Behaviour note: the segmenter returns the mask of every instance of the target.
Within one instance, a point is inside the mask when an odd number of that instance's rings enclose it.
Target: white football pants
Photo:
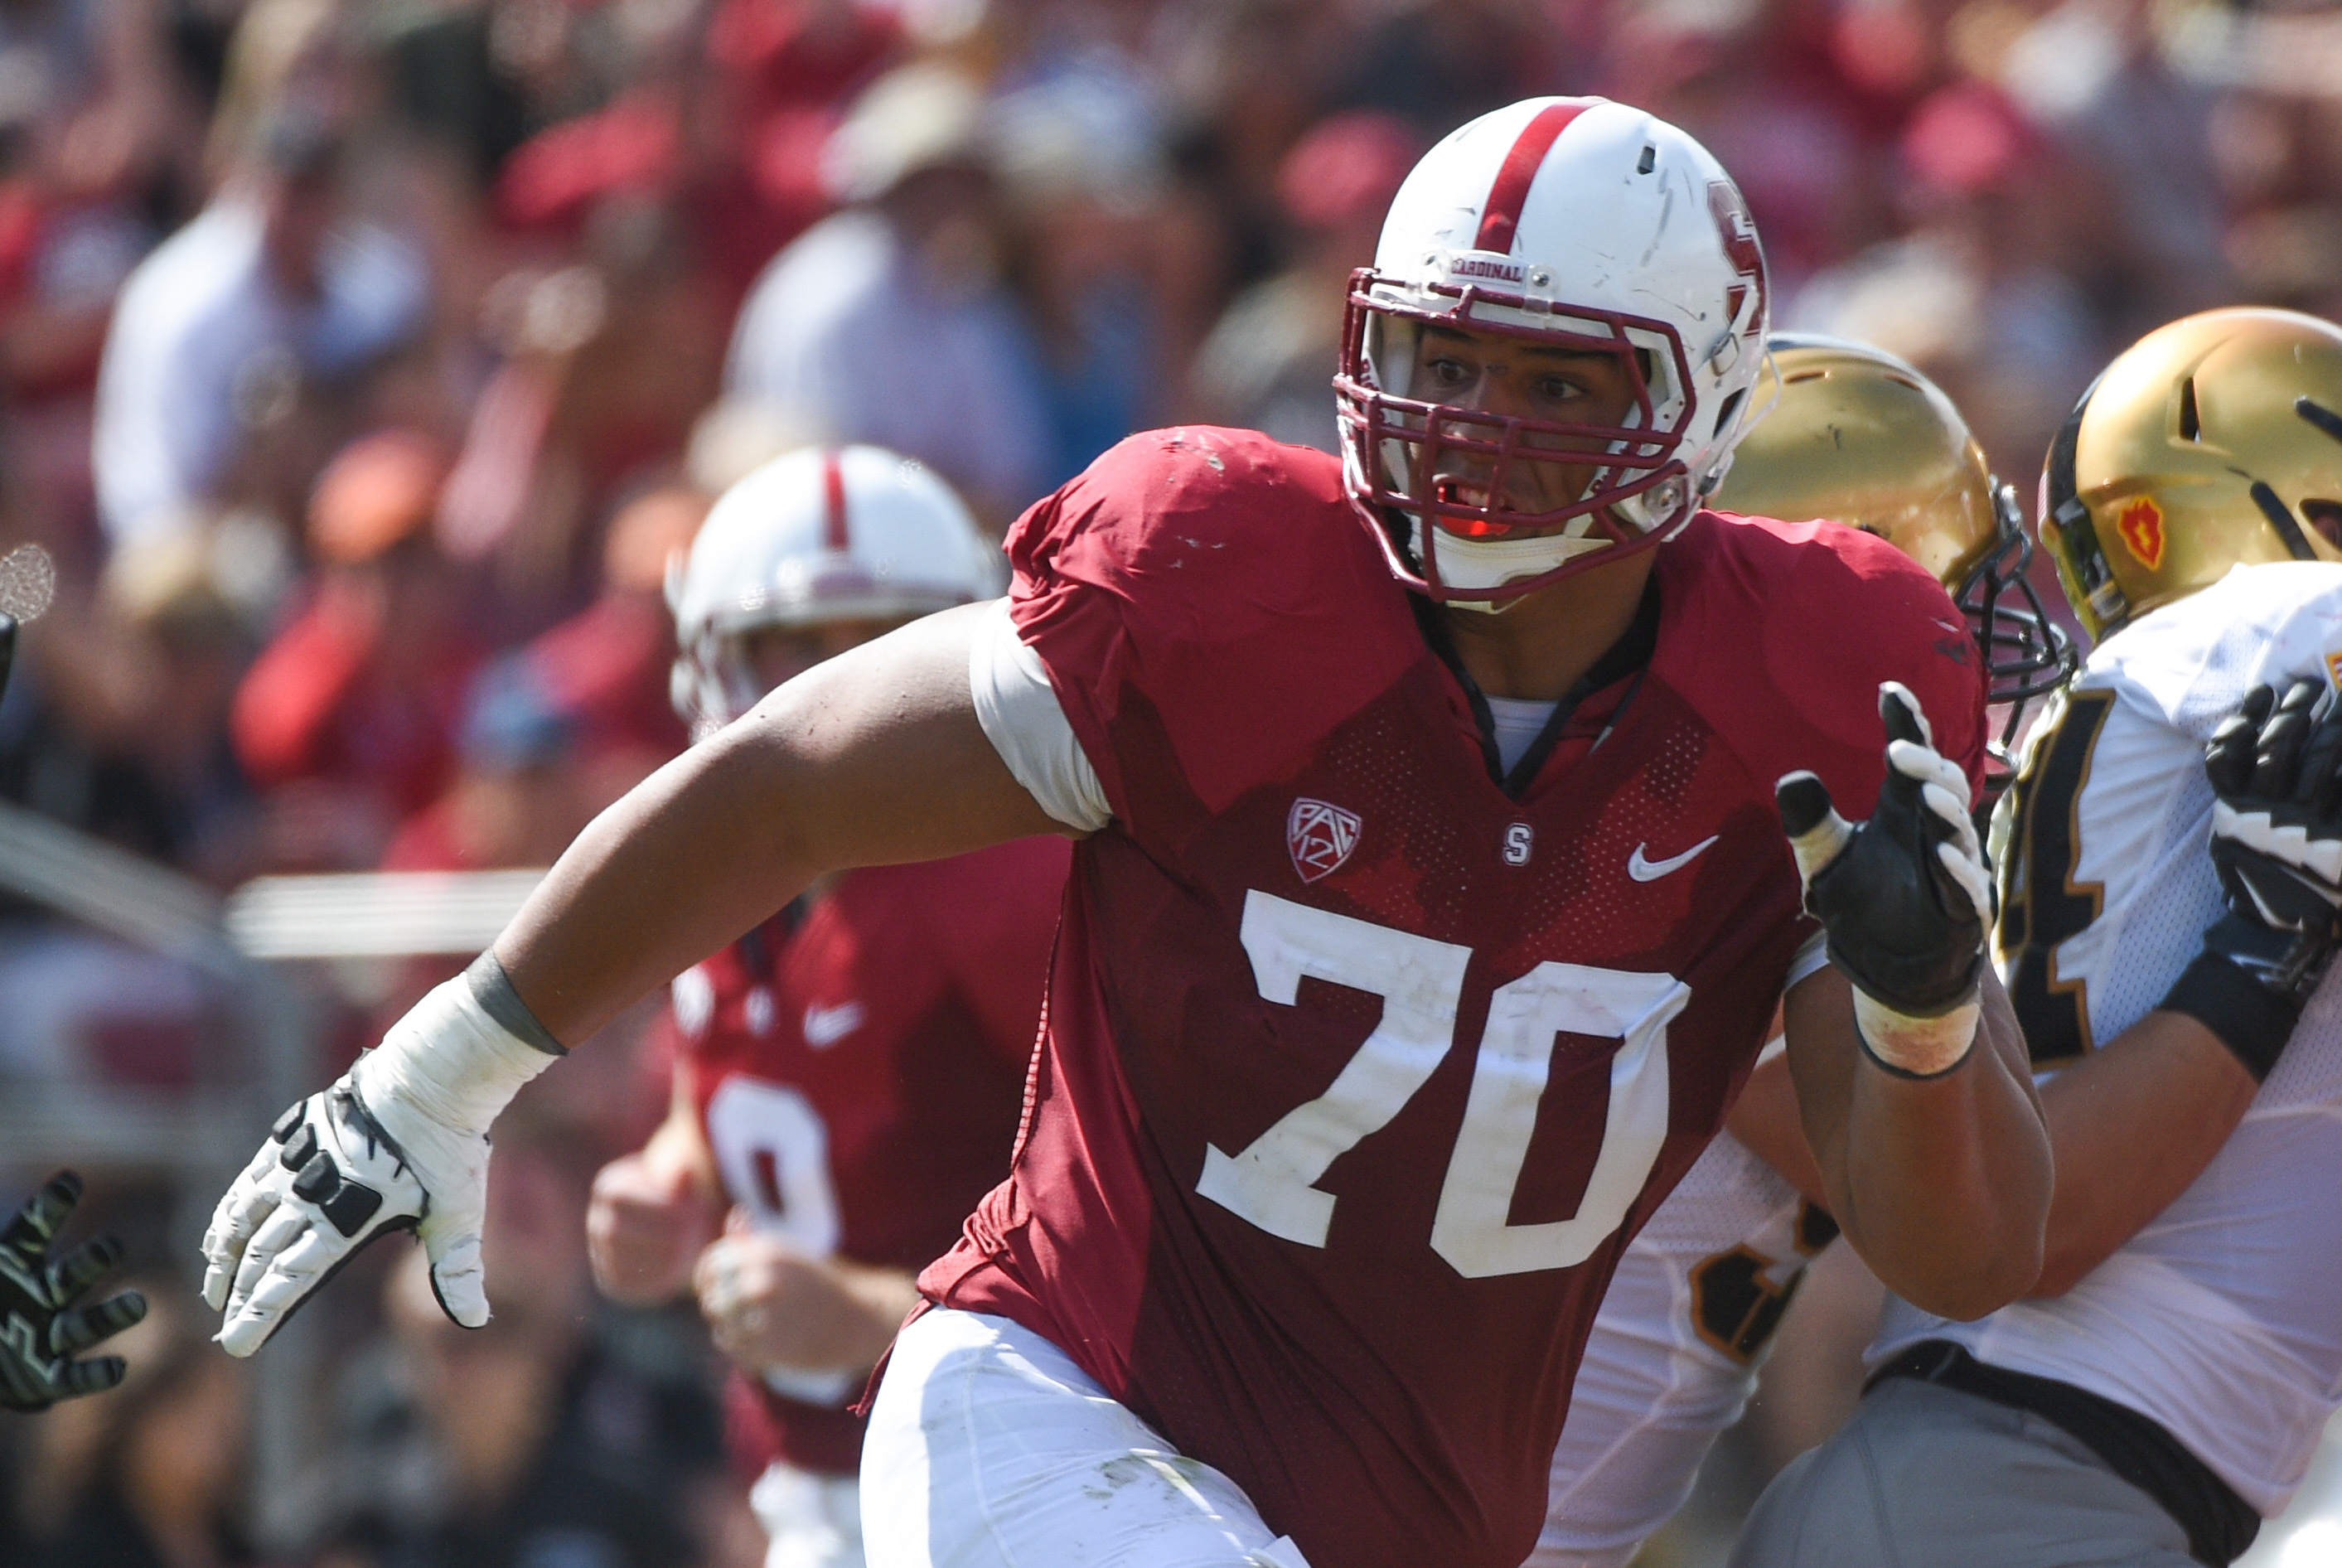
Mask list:
[[[934,1308],[899,1335],[876,1401],[862,1457],[863,1527],[869,1568],[1310,1568],[1296,1547],[1269,1528],[1236,1485],[1215,1469],[1179,1454],[1042,1335],[1002,1317]]]

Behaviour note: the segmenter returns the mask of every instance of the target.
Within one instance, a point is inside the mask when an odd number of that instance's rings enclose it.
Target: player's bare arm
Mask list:
[[[1760,1062],[1751,1073],[1726,1121],[1726,1130],[1792,1185],[1801,1196],[1826,1207],[1828,1200],[1824,1179],[1804,1132],[1795,1080],[1785,1052]]]
[[[1865,1262],[1897,1293],[1940,1315],[1969,1319],[1995,1309],[2031,1289],[2041,1268],[2041,1240],[2051,1188],[2051,1161],[2019,1032],[1997,978],[1987,970],[1980,984],[1977,1038],[1959,1069],[1931,1081],[1897,1077],[1867,1058],[1855,1022],[1852,983],[1828,967],[1793,988],[1787,1004],[1789,1051],[1805,1131],[1823,1178],[1828,1208]]]
[[[1967,808],[1967,778],[1937,754],[1916,698],[1891,683],[1881,691],[1889,767],[1872,818],[1857,828],[1838,816],[1818,778],[1795,774],[1780,781],[1780,809],[1806,884],[1807,907],[1827,928],[1832,964],[1793,987],[1785,1001],[1784,1026],[1805,1128],[1835,1216],[1877,1275],[1904,1298],[1948,1318],[1979,1317],[2025,1293],[2037,1279],[2052,1180],[2051,1158],[2021,1033],[1999,983],[1984,961],[1983,934],[1994,909],[1984,859]]]
[[[819,665],[774,692],[740,721],[666,765],[598,817],[574,843],[494,947],[521,999],[559,1040],[580,1042],[655,987],[754,925],[827,871],[939,858],[1033,834],[1064,831],[1016,781],[978,724],[967,681],[970,634],[984,605],[934,615]]]
[[[492,948],[467,974],[428,994],[341,1082],[288,1111],[220,1204],[205,1239],[206,1301],[225,1313],[220,1343],[234,1354],[250,1354],[354,1252],[388,1229],[415,1229],[431,1256],[434,1291],[455,1322],[479,1327],[489,1316],[480,1249],[491,1122],[525,1082],[655,987],[748,929],[829,870],[946,856],[1058,828],[1009,774],[977,724],[967,679],[973,607],[940,614],[820,665],[775,692],[742,720],[660,770],[587,827]]]
[[[2031,1295],[2061,1295],[2103,1263],[2188,1187],[2218,1154],[2248,1109],[2260,1083],[2205,1024],[2184,1014],[2157,1009],[2106,1045],[2057,1074],[2039,1088],[2058,1176],[2046,1235],[2043,1269]]]
[[[2257,687],[2207,746],[2207,772],[2217,798],[2211,848],[2229,908],[2205,934],[2205,948],[2157,1010],[2051,1079],[2042,1091],[2060,1176],[2048,1233],[2047,1261],[2036,1294],[2058,1295],[2089,1273],[2183,1193],[2227,1143],[2288,1041],[2302,1009],[2342,938],[2335,909],[2342,895],[2342,711],[2316,714],[2327,684],[2323,678],[2294,681],[2281,701],[2272,686]]]

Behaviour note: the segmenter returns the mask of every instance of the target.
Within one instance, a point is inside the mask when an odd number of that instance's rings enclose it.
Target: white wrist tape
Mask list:
[[[1917,1077],[1933,1076],[1957,1066],[1972,1048],[1980,1019],[1980,1004],[1972,1000],[1937,1018],[1916,1018],[1892,1011],[1855,986],[1852,993],[1856,1022],[1864,1042],[1883,1064]]]
[[[435,988],[388,1032],[379,1046],[362,1056],[350,1074],[365,1104],[378,1117],[389,1106],[405,1106],[455,1133],[482,1137],[520,1087],[558,1059],[527,1043],[495,1021],[482,1004],[466,977],[459,976]]]

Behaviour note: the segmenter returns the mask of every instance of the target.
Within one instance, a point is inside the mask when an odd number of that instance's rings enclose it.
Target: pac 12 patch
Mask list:
[[[2159,568],[2166,548],[2165,516],[2152,498],[2143,496],[2124,508],[2117,520],[2117,531],[2132,554],[2150,571]]]
[[[1357,814],[1332,804],[1307,797],[1297,798],[1290,809],[1286,826],[1288,851],[1297,874],[1304,884],[1311,884],[1332,873],[1346,861],[1357,843],[1363,823]]]

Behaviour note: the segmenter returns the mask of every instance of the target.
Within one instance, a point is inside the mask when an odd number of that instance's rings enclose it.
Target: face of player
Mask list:
[[[742,654],[764,690],[769,691],[821,663],[907,623],[898,619],[850,619],[796,626],[766,627],[743,635]]]
[[[1518,337],[1431,325],[1419,335],[1411,393],[1417,397],[1481,413],[1552,423],[1616,426],[1636,403],[1633,375],[1617,355],[1540,345]],[[1508,464],[1499,503],[1503,508],[1534,514],[1567,505],[1584,494],[1599,464],[1588,462],[1533,460]],[[1469,504],[1486,504],[1494,460],[1484,454],[1449,450],[1442,453],[1432,474],[1435,486]],[[1568,453],[1600,453],[1605,444],[1597,438],[1531,432],[1523,438],[1528,449]]]

